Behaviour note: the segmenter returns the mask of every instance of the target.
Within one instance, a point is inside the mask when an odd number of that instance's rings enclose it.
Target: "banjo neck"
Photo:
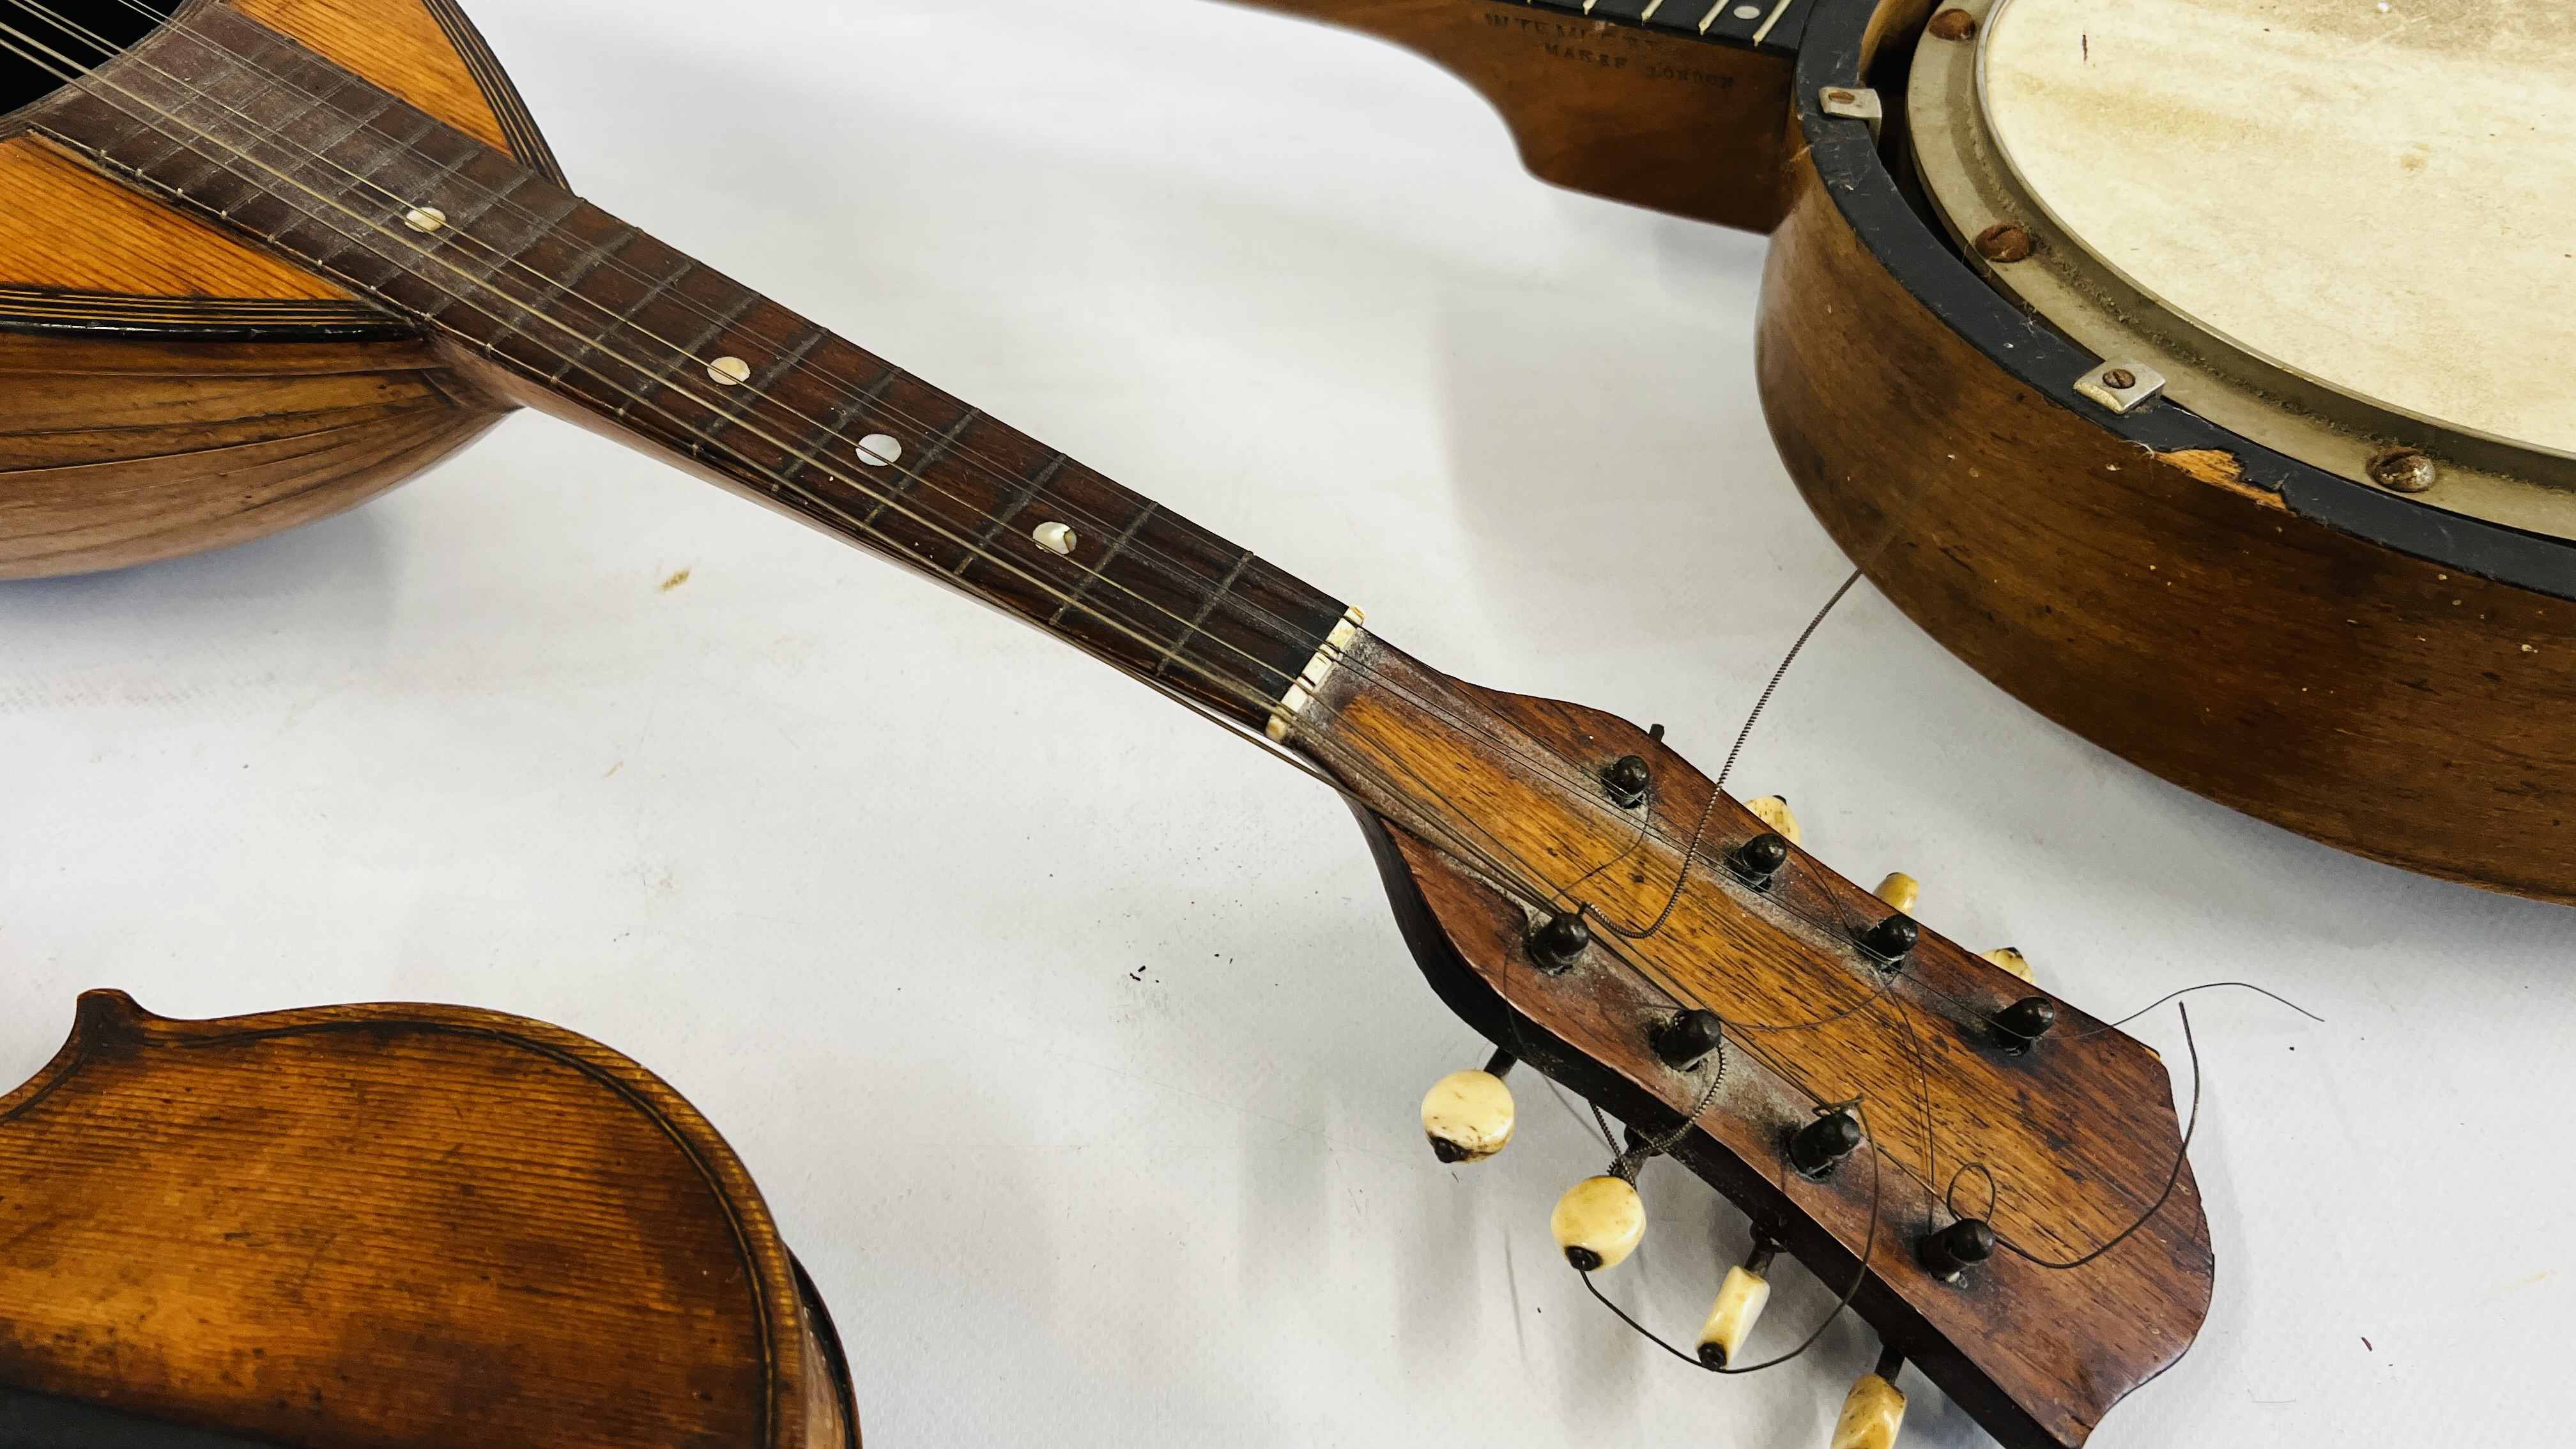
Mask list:
[[[611,433],[1035,624],[1146,682],[1279,739],[1323,668],[1356,633],[1357,613],[1251,553],[909,374],[568,192],[508,155],[445,125],[225,6],[202,5],[56,95],[33,120],[36,133],[87,163],[240,234],[428,330],[495,391]]]

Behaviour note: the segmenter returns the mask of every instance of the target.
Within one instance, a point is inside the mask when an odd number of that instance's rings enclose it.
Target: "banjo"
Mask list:
[[[1569,1187],[1549,1223],[1568,1270],[1611,1281],[1648,1229],[1635,1179],[1669,1157],[1748,1212],[1759,1244],[1675,1354],[1709,1373],[1753,1373],[1802,1356],[1844,1310],[1874,1326],[1882,1349],[1844,1401],[1839,1449],[1886,1449],[1899,1431],[1909,1364],[2015,1449],[2082,1444],[2109,1409],[2184,1353],[2209,1309],[2213,1256],[2165,1063],[2115,1027],[2035,988],[2016,952],[1973,953],[1916,924],[1906,877],[1865,890],[1805,852],[1785,801],[1736,801],[1661,738],[1602,710],[1486,689],[1449,676],[1381,638],[1356,609],[576,197],[481,39],[447,0],[190,0],[166,15],[127,1],[7,0],[0,265],[0,573],[24,577],[95,570],[230,544],[354,505],[463,445],[513,407],[532,406],[601,431],[1035,626],[1258,745],[1350,802],[1429,985],[1496,1050],[1435,1084],[1422,1106],[1431,1151],[1468,1164],[1509,1142],[1514,1071],[1535,1070],[1580,1092],[1627,1126],[1604,1170]],[[127,1393],[111,1344],[31,1266],[0,1261],[0,1368],[21,1392],[113,1405]],[[191,1426],[272,1444],[340,1443],[363,1434],[283,1365],[190,1401]],[[831,1442],[819,1378],[771,1372],[764,1444]],[[1783,1258],[1817,1274],[1838,1302],[1821,1324],[1763,1321]],[[241,1346],[193,1329],[153,1351],[230,1354]],[[367,1371],[400,1378],[433,1370],[393,1352]],[[559,1438],[615,1444],[605,1417]]]
[[[1375,33],[1435,57],[1495,101],[1540,177],[1618,199],[1771,234],[1757,346],[1762,400],[1784,462],[1819,520],[1894,604],[1988,679],[2079,735],[2197,793],[2331,845],[2431,876],[2576,903],[2576,413],[2563,386],[2576,303],[2576,136],[2565,104],[2576,22],[2564,8],[2266,0],[1454,0],[1254,0]]]

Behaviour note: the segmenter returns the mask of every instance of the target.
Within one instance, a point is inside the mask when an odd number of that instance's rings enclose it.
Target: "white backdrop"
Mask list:
[[[1848,1322],[1783,1371],[1719,1382],[1666,1361],[1590,1304],[1546,1237],[1553,1196],[1603,1157],[1572,1109],[1523,1079],[1521,1138],[1484,1167],[1440,1168],[1413,1121],[1423,1087],[1486,1053],[1421,984],[1346,812],[1324,791],[1045,637],[590,436],[525,416],[433,475],[357,513],[233,552],[110,576],[0,586],[0,1077],[20,1081],[60,1042],[79,988],[119,984],[163,1014],[202,1016],[374,998],[467,1002],[557,1021],[630,1053],[691,1096],[740,1150],[840,1317],[875,1445],[1699,1442],[1816,1446],[1872,1341]],[[1750,379],[1759,240],[1560,193],[1524,177],[1484,104],[1423,62],[1364,39],[1203,0],[800,0],[757,7],[529,0],[477,14],[589,196],[1365,608],[1383,635],[1468,678],[1666,722],[1679,748],[1712,766],[1776,656],[1844,570],[1773,459]],[[2215,1307],[2193,1354],[2105,1422],[2102,1445],[2502,1443],[2543,1437],[2576,1309],[2565,1267],[2576,917],[2351,860],[2182,794],[2038,720],[1860,590],[1819,635],[1738,767],[1743,793],[1787,792],[1821,855],[1864,883],[1901,867],[1925,880],[1924,920],[1972,947],[2019,943],[2051,987],[2107,1016],[2216,976],[2257,979],[2325,1016],[2320,1027],[2242,992],[2197,999],[2208,1094],[2196,1161],[2221,1262]],[[1648,1169],[1649,1244],[1608,1286],[1678,1335],[1694,1329],[1743,1223],[1665,1163]],[[1911,1372],[1913,1444],[1986,1442]],[[1785,1343],[1828,1299],[1790,1267],[1768,1331]],[[2180,1064],[2170,1011],[2137,1028]]]

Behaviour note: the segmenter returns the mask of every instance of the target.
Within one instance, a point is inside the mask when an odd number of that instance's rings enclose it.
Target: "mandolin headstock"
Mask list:
[[[1443,1001],[1501,1050],[1587,1096],[1630,1128],[1629,1170],[1660,1149],[1714,1186],[1877,1329],[1891,1357],[1910,1361],[2014,1449],[2081,1445],[2111,1405],[2173,1363],[2191,1343],[2211,1301],[2212,1254],[2164,1064],[2145,1045],[1929,930],[1815,858],[1707,778],[1650,732],[1594,709],[1470,687],[1361,634],[1331,658],[1315,692],[1279,732],[1333,774],[1356,801],[1410,945]],[[1571,1260],[1615,1280],[1634,1194],[1602,1184],[1562,1205],[1555,1226]],[[1743,1368],[1795,1347],[1813,1324],[1768,1324],[1747,1342],[1722,1299],[1703,1356]],[[1443,1155],[1472,1160],[1495,1133],[1471,1095],[1451,1106],[1489,1139]],[[1865,1376],[1852,1402],[1863,1421],[1888,1411]],[[1867,1422],[1836,1444],[1876,1444]]]

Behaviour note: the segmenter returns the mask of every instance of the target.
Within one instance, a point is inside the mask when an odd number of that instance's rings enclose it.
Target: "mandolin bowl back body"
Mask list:
[[[0,579],[66,575],[147,563],[240,543],[339,512],[398,484],[480,435],[506,411],[440,365],[425,342],[209,343],[0,333]]]
[[[73,574],[147,563],[248,541],[352,507],[416,474],[481,434],[510,409],[450,368],[409,322],[102,175],[29,130],[16,109],[0,121],[0,326],[0,580]],[[550,178],[560,173],[515,91],[452,0],[222,0],[467,133],[508,150]],[[0,94],[0,107],[23,107],[35,94]]]

